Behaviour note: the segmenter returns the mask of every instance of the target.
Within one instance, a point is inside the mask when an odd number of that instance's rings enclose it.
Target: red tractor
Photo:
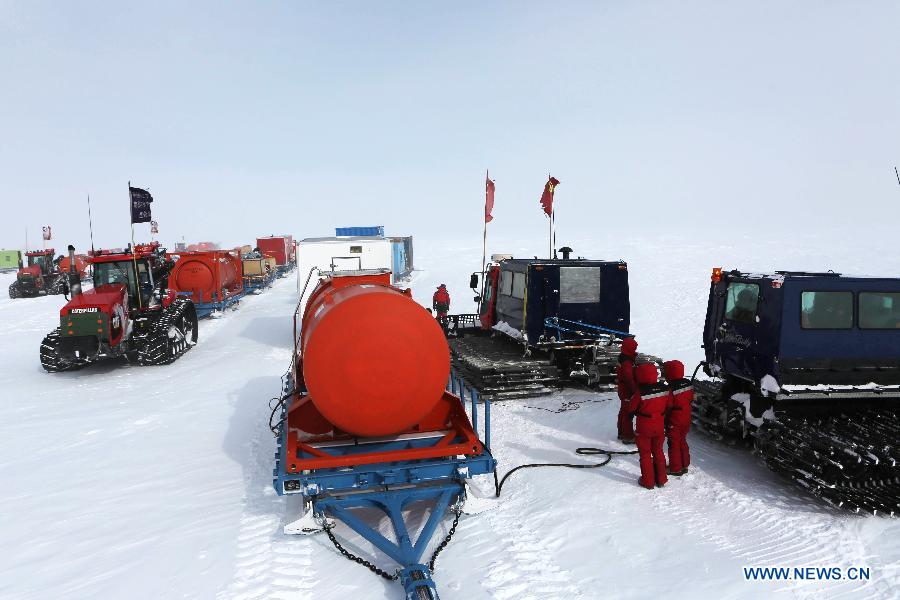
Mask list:
[[[60,326],[45,337],[40,350],[41,365],[49,372],[74,370],[96,361],[109,358],[124,357],[129,361],[141,365],[170,364],[196,344],[198,331],[196,310],[192,301],[168,289],[168,276],[175,263],[166,257],[165,249],[154,242],[124,250],[98,251],[88,259],[93,269],[94,288],[82,293],[79,274],[74,268],[69,274],[70,301],[60,310]],[[69,246],[70,264],[74,264],[74,248]]]
[[[55,250],[51,248],[43,250],[26,252],[25,254],[27,265],[19,267],[16,280],[9,287],[9,298],[32,297],[65,293],[66,274],[59,270],[59,259],[54,259]]]

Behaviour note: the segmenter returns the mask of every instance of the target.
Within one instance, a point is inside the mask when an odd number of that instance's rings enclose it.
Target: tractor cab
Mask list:
[[[831,272],[821,273],[786,271],[760,274],[713,269],[703,341],[706,358],[704,369],[708,375],[741,382],[757,390],[774,391],[776,386],[829,384],[834,385],[900,385],[900,278],[854,277]]]
[[[627,336],[630,324],[630,310],[627,266],[625,262],[578,259],[570,259],[565,251],[563,259],[516,259],[508,255],[493,255],[485,275],[483,296],[477,295],[481,329],[496,329],[530,346],[551,348],[565,346],[580,346],[583,342],[596,340],[599,335]],[[473,273],[470,284],[477,294],[478,273]]]
[[[22,270],[29,270],[33,273],[36,266],[42,276],[48,276],[54,269],[54,259],[55,249],[49,249],[41,251],[25,252],[27,266]]]
[[[137,261],[133,260],[116,260],[104,262],[94,263],[94,287],[99,288],[120,285],[124,286],[129,299],[130,308],[134,309],[138,307],[138,290],[141,289],[141,303],[146,304],[150,299],[149,293],[153,288],[152,273],[145,258]]]
[[[93,268],[94,288],[101,292],[117,285],[123,285],[128,298],[130,311],[140,310],[159,305],[159,298],[154,295],[154,291],[166,289],[167,285],[167,276],[173,262],[165,258],[165,250],[160,248],[158,243],[134,246],[134,250],[104,250],[95,252],[89,261]]]

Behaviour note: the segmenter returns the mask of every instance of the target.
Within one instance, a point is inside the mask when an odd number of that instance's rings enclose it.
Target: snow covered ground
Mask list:
[[[274,441],[268,429],[268,400],[279,392],[279,378],[290,362],[295,281],[289,277],[264,294],[244,299],[237,310],[201,323],[199,345],[172,366],[141,368],[116,363],[95,365],[77,373],[44,374],[37,359],[40,340],[55,324],[62,297],[0,301],[0,598],[401,598],[401,589],[340,556],[324,536],[292,537],[281,534],[285,505],[270,486]],[[843,514],[820,504],[769,472],[747,453],[692,435],[692,472],[661,490],[647,491],[637,486],[638,468],[634,457],[621,457],[597,470],[533,469],[513,474],[492,511],[462,519],[454,539],[438,559],[435,577],[444,600],[479,598],[644,598],[658,593],[668,598],[755,598],[774,595],[791,598],[888,598],[900,596],[900,521]],[[711,267],[841,269],[854,272],[899,272],[896,258],[867,240],[856,243],[853,262],[822,263],[828,239],[786,239],[762,245],[746,237],[710,245],[674,235],[670,238],[566,240],[581,256],[628,259],[632,293],[632,326],[644,350],[693,365],[701,358],[699,344]],[[565,391],[548,398],[495,404],[493,414],[493,445],[502,473],[522,462],[578,461],[571,451],[580,445],[614,448],[616,402],[610,395]],[[417,299],[427,305],[437,283],[448,283],[456,311],[469,311],[468,275],[480,265],[480,238],[469,244],[416,239],[417,270],[411,283]],[[741,566],[869,566],[870,582],[744,582]],[[489,250],[527,256],[542,250],[493,240]],[[338,532],[352,552],[371,554],[372,548],[340,526]],[[576,410],[552,413],[566,402],[579,403]],[[393,570],[387,558],[374,552],[376,564]],[[0,275],[0,291],[13,279]]]

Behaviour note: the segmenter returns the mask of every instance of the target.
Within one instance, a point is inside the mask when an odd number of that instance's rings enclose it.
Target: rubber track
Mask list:
[[[802,416],[779,412],[774,420],[768,420],[753,433],[755,440],[755,453],[761,457],[769,468],[796,483],[802,488],[832,505],[849,511],[900,516],[900,449],[896,446],[900,435],[900,414],[890,409],[866,409],[857,411],[839,411],[831,414]],[[717,397],[720,388],[713,382],[695,382],[699,400],[693,410],[694,421],[703,429],[723,438],[734,432],[734,419],[721,408],[721,403],[709,400]],[[727,427],[720,427],[727,420],[732,424]],[[867,390],[861,389],[858,394],[864,395]]]
[[[166,308],[163,315],[154,323],[151,330],[140,344],[138,351],[138,363],[143,366],[163,365],[170,364],[176,360],[191,348],[193,344],[183,343],[173,348],[172,340],[168,336],[169,327],[175,323],[193,304],[188,300],[179,298]]]
[[[60,332],[58,328],[46,335],[41,344],[40,353],[40,361],[43,368],[48,372],[60,372],[76,370],[82,368],[86,363],[79,361],[72,362],[60,360],[57,349],[59,344]]]
[[[560,380],[559,370],[547,360],[523,356],[520,347],[504,339],[475,334],[449,339],[452,363],[462,377],[479,391],[483,398],[491,400],[498,400],[546,395],[551,393]]]

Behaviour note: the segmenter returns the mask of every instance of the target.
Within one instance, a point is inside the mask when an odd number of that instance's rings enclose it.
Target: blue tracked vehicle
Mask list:
[[[855,277],[838,274],[779,271],[771,273],[724,272],[718,268],[713,270],[703,337],[705,360],[701,365],[710,379],[696,382],[695,423],[709,433],[749,440],[769,467],[836,506],[858,511],[888,514],[900,513],[900,412],[900,278]]]
[[[571,248],[562,248],[562,259],[516,259],[506,255],[494,255],[480,282],[479,273],[472,273],[470,286],[476,294],[479,314],[450,316],[450,343],[454,366],[484,397],[496,400],[549,394],[555,386],[576,381],[596,388],[613,386],[621,339],[630,336],[630,307],[627,263],[620,261],[591,260],[570,258]],[[641,361],[655,361],[654,357],[641,355]]]

